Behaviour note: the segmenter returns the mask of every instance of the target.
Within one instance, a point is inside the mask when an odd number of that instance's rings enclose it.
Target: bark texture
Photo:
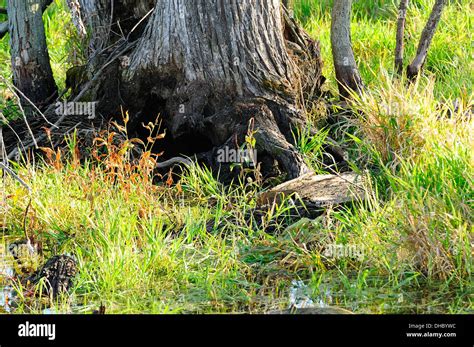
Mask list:
[[[397,28],[396,37],[395,60],[395,69],[398,75],[402,75],[404,67],[403,63],[404,53],[404,42],[405,28],[406,18],[409,0],[400,0],[398,15]]]
[[[0,39],[2,39],[4,35],[6,35],[8,32],[9,28],[8,21],[4,21],[6,22],[0,22]],[[41,5],[42,3],[42,8],[43,12],[45,11],[47,7],[51,4],[52,0],[42,0]],[[0,8],[0,15],[7,15],[8,13],[7,9],[5,8]]]
[[[11,37],[11,52],[13,76],[14,85],[29,99],[34,103],[41,107],[51,101],[57,94],[57,90],[51,68],[42,18],[43,9],[48,2],[40,0],[8,0],[8,16],[9,30]]]
[[[93,58],[103,53],[105,48],[110,44],[126,37],[140,20],[154,7],[155,0],[122,0],[118,1],[102,0],[66,0],[71,13],[73,21],[81,37],[85,37],[89,33],[89,50],[88,55],[89,59]]]
[[[351,41],[351,22],[352,0],[334,0],[332,14],[331,39],[335,71],[341,97],[346,98],[350,97],[350,90],[360,93],[363,87],[363,83],[356,63]]]
[[[170,116],[169,120],[171,131],[175,135],[193,126],[197,121],[219,109],[224,104],[239,97],[262,97],[272,100],[279,98],[288,99],[295,99],[297,91],[297,79],[296,69],[288,54],[281,29],[282,21],[279,0],[250,1],[220,1],[198,0],[194,1],[178,0],[176,1],[158,1],[152,18],[149,23],[144,35],[131,57],[130,67],[124,70],[125,89],[135,107],[143,109],[144,105],[137,104],[137,101],[147,102],[136,92],[151,91],[157,103],[161,100],[166,100],[165,110]]]

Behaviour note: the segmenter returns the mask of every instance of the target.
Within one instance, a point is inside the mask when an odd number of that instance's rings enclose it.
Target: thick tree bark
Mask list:
[[[414,59],[407,69],[407,77],[412,80],[416,78],[420,72],[425,63],[428,52],[430,46],[436,30],[441,18],[443,10],[448,0],[436,0],[429,18],[427,23],[422,33],[419,44],[416,57]]]
[[[92,88],[94,97],[103,113],[119,112],[121,105],[130,111],[132,127],[138,128],[160,114],[168,133],[165,150],[169,155],[194,154],[211,167],[219,167],[216,152],[225,147],[237,148],[244,143],[250,124],[254,126],[257,149],[261,160],[273,165],[275,159],[291,179],[309,170],[293,145],[293,128],[305,125],[302,97],[311,99],[317,95],[323,82],[321,57],[318,43],[312,40],[282,11],[281,0],[230,1],[204,0],[180,0],[170,1],[158,0],[152,13],[153,1],[130,0],[115,2],[115,11],[110,8],[107,0],[69,0],[69,6],[81,15],[75,17],[76,27],[94,31],[100,25],[101,31],[92,34],[90,58],[100,57],[100,63],[92,67],[91,77],[105,61],[107,68]],[[118,59],[110,59],[111,54],[104,54],[104,47],[123,46],[128,43]],[[121,38],[109,23],[120,22]],[[126,8],[133,8],[133,13],[123,14]],[[126,25],[126,18],[134,19]]]
[[[346,98],[350,98],[350,90],[360,93],[363,87],[363,83],[356,63],[351,41],[351,22],[352,0],[334,0],[332,14],[331,38],[332,48],[335,70],[341,97]]]
[[[172,128],[174,134],[196,122],[196,117],[203,117],[205,108],[217,109],[226,100],[232,100],[238,97],[254,97],[294,99],[298,91],[294,83],[297,79],[296,68],[288,56],[281,27],[282,20],[279,1],[259,1],[223,2],[198,0],[193,2],[179,0],[177,1],[158,1],[152,18],[139,45],[132,55],[130,66],[125,72],[125,81],[131,86],[127,94],[153,89],[158,99],[167,99],[166,111],[170,113]],[[142,99],[137,95],[133,95],[133,104]],[[201,95],[188,101],[190,95],[196,96]]]
[[[11,37],[11,50],[13,77],[14,85],[29,99],[34,103],[41,107],[51,101],[57,93],[56,85],[54,80],[49,57],[42,18],[43,9],[51,1],[37,0],[8,0],[8,14],[9,30]],[[23,100],[27,106],[29,104]]]
[[[406,18],[409,0],[400,0],[398,15],[397,28],[396,37],[395,60],[395,68],[396,72],[400,77],[403,73],[404,65],[403,66],[404,50],[404,42],[405,28]]]
[[[8,27],[8,23],[7,21],[5,22],[0,22],[0,39],[4,38],[2,37],[7,34],[9,29]],[[52,0],[42,0],[42,9],[43,11],[51,4]],[[0,8],[0,14],[7,15],[8,12],[6,8]]]
[[[255,128],[259,155],[277,160],[283,170],[291,177],[296,177],[308,171],[301,157],[291,143],[293,124],[304,122],[302,112],[298,112],[298,98],[301,94],[301,80],[298,68],[290,56],[285,38],[280,0],[238,1],[178,0],[174,1],[157,1],[155,10],[137,47],[130,56],[130,65],[121,69],[122,99],[131,111],[132,119],[139,123],[149,117],[160,113],[174,142],[186,143],[189,151],[191,147],[205,153],[212,166],[217,166],[215,151],[223,147],[238,148],[243,142],[252,118]]]
[[[117,105],[113,101],[108,108],[108,99],[116,100],[119,93],[117,88],[119,83],[115,67],[119,57],[124,54],[129,43],[137,40],[141,35],[149,17],[150,13],[154,6],[155,0],[121,0],[117,1],[103,0],[67,0],[72,18],[80,37],[89,39],[86,52],[87,64],[83,67],[76,67],[70,72],[85,78],[69,78],[78,82],[74,85],[68,85],[72,90],[73,98],[78,96],[85,101],[91,101],[102,100],[102,114],[109,114],[117,111]]]
[[[122,0],[118,1],[102,0],[66,0],[70,9],[73,21],[80,35],[84,38],[88,32],[90,34],[89,43],[89,50],[88,54],[89,58],[102,53],[103,49],[107,47],[109,44],[127,36],[134,27],[154,6],[155,0]]]

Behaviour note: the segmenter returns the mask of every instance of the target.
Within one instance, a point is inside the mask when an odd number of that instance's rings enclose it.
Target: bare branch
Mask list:
[[[409,0],[400,0],[398,15],[397,31],[396,36],[395,61],[395,69],[397,74],[401,76],[403,72],[404,45],[404,39],[406,18]]]
[[[25,99],[26,102],[31,105],[31,106],[34,110],[40,114],[47,124],[57,128],[54,124],[49,121],[44,114],[20,89],[15,86],[10,84],[2,75],[0,78],[7,86],[10,90],[17,98],[19,103],[21,103],[21,98]]]
[[[441,18],[442,12],[448,0],[436,0],[429,18],[427,23],[422,33],[419,44],[416,56],[412,63],[408,66],[407,71],[407,75],[409,79],[413,79],[417,77],[425,63],[428,52],[430,46],[436,30]]]
[[[0,125],[0,162],[6,162],[7,160],[7,155],[4,143],[3,136],[3,126]],[[4,117],[2,116],[4,115],[0,114],[1,117]]]

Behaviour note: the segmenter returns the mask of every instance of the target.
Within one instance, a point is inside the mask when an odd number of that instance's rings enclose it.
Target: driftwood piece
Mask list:
[[[257,202],[259,206],[268,205],[280,201],[285,197],[292,195],[306,202],[310,202],[312,206],[322,207],[349,202],[359,199],[364,199],[365,195],[365,191],[363,187],[363,177],[354,173],[346,173],[338,175],[317,175],[313,173],[309,173],[290,181],[284,183],[260,195]]]

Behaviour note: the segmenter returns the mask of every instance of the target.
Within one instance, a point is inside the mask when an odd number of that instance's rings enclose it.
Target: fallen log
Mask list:
[[[364,188],[364,177],[354,173],[346,173],[335,175],[317,175],[314,173],[308,173],[290,181],[284,183],[260,194],[257,200],[257,205],[260,206],[270,205],[276,202],[280,202],[286,197],[292,196],[305,202],[309,202],[311,206],[324,207],[364,199],[366,190]]]

